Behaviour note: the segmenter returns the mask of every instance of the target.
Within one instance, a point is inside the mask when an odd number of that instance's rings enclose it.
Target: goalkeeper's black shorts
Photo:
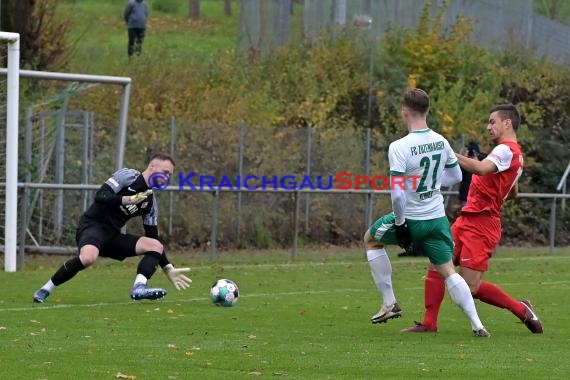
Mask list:
[[[110,258],[121,261],[128,257],[136,256],[136,243],[140,237],[128,234],[123,234],[114,227],[108,224],[82,217],[76,232],[76,241],[79,249],[86,245],[92,245],[98,248],[100,256]]]

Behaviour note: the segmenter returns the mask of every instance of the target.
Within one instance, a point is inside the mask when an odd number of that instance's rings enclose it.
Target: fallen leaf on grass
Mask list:
[[[137,378],[135,377],[137,376],[124,374],[120,372],[119,372],[114,376],[118,379],[128,379],[132,380]]]
[[[248,372],[247,374],[253,376],[262,376],[262,373],[258,371],[250,371],[252,372]]]
[[[287,372],[275,371],[273,373],[274,376],[287,376],[288,374]]]
[[[185,353],[186,356],[191,357],[194,353],[195,352],[189,351]]]
[[[176,345],[174,344],[168,344],[167,347],[170,348],[176,348]]]

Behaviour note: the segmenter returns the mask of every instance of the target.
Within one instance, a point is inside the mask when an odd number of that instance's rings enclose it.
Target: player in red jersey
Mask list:
[[[496,146],[488,156],[481,161],[457,154],[460,166],[473,174],[466,204],[461,211],[461,215],[452,226],[452,234],[455,245],[454,254],[454,263],[460,267],[460,273],[467,282],[474,297],[491,305],[509,310],[523,322],[532,333],[543,333],[543,327],[529,300],[519,301],[512,297],[496,285],[482,279],[484,273],[488,270],[491,257],[501,238],[501,226],[500,211],[505,200],[516,197],[518,190],[517,182],[523,170],[523,154],[517,140],[516,131],[520,123],[520,116],[515,106],[511,104],[504,104],[493,107],[490,111],[487,130]],[[402,330],[402,332],[436,332],[438,313],[445,294],[444,281],[430,265],[425,281],[424,295],[426,312],[422,323],[416,322],[416,326]]]

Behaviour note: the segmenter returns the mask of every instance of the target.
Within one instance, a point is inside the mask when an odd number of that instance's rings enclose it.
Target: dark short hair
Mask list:
[[[418,88],[410,88],[404,93],[402,101],[403,105],[404,106],[414,111],[422,114],[426,114],[428,112],[430,104],[430,100],[428,95],[425,91]]]
[[[162,153],[156,153],[152,155],[149,161],[150,162],[156,159],[156,160],[165,161],[170,161],[174,167],[175,166],[176,166],[174,159],[170,155]]]
[[[514,130],[516,131],[518,129],[521,120],[520,115],[517,109],[514,105],[509,103],[510,104],[504,104],[493,106],[489,112],[489,114],[494,112],[498,112],[499,117],[503,120],[510,119]]]

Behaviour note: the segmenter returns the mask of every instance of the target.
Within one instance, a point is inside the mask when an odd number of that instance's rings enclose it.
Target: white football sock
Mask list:
[[[148,279],[143,275],[141,274],[137,274],[134,283],[134,285],[141,284],[147,284]]]
[[[374,250],[367,250],[366,254],[371,271],[372,277],[378,289],[383,297],[383,305],[388,306],[393,305],[396,301],[392,286],[391,276],[392,270],[391,263],[385,249],[378,249]]]
[[[471,324],[472,330],[475,331],[482,329],[484,327],[478,316],[474,301],[468,285],[463,278],[458,273],[454,273],[445,280],[446,286],[454,303],[458,305],[464,313],[469,319]]]
[[[55,287],[55,286],[51,279],[47,282],[40,288],[43,289],[51,293]]]

